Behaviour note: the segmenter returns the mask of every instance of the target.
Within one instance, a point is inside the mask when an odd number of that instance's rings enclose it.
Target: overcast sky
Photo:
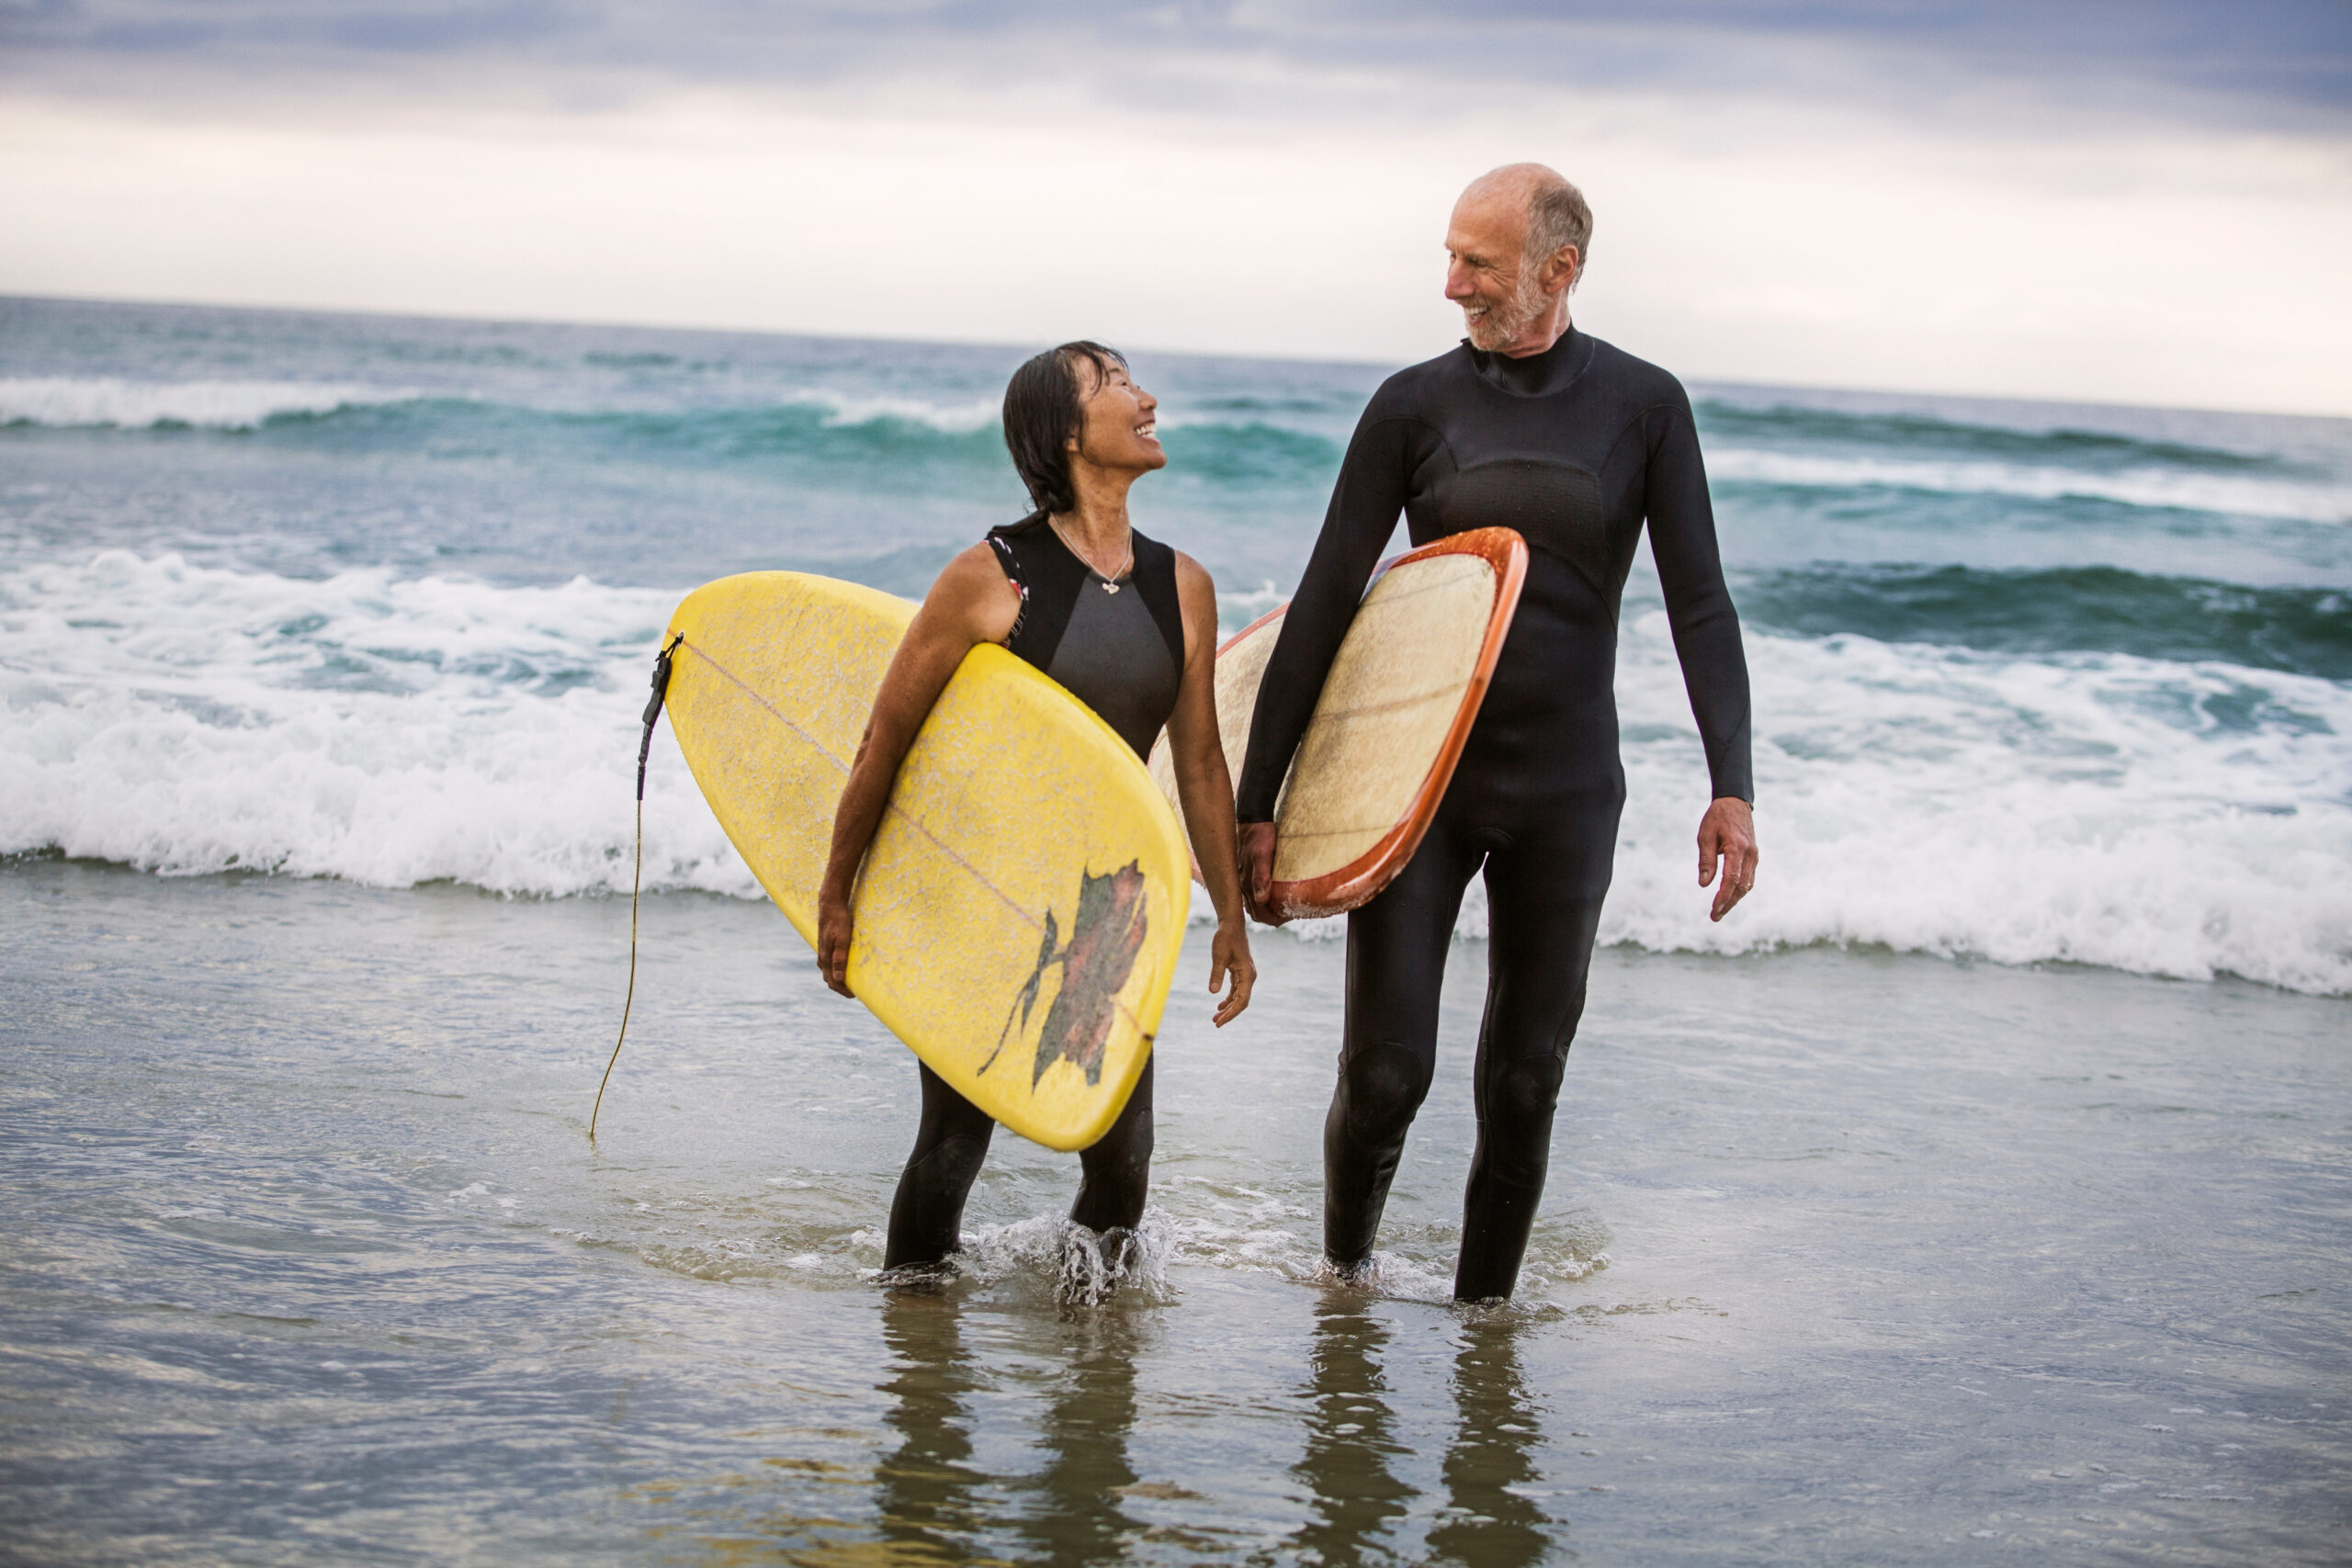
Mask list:
[[[1724,378],[2352,413],[2352,2],[1653,0],[1604,4],[786,4],[557,0],[0,0],[0,291],[673,323],[1024,343],[1090,334],[1131,345],[1408,362],[1450,346],[1460,321],[1439,296],[1444,213],[1464,181],[1498,161],[1540,158],[1585,186],[1598,222],[1578,322],[1693,379]]]

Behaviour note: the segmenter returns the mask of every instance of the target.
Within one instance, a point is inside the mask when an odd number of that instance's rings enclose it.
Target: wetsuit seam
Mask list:
[[[1651,413],[1663,411],[1670,416],[1683,412],[1682,406],[1670,400],[1665,400],[1645,404],[1635,413],[1628,427],[1647,418]]]
[[[1442,432],[1425,419],[1416,414],[1397,413],[1382,415],[1360,429],[1360,435],[1367,434],[1386,424],[1405,424],[1417,426],[1428,432],[1442,445],[1448,445]]]
[[[1465,352],[1470,371],[1476,379],[1504,395],[1524,401],[1534,401],[1561,395],[1578,385],[1591,369],[1603,346],[1600,341],[1580,333],[1572,324],[1545,354],[1555,351],[1561,342],[1570,342],[1581,335],[1593,345],[1581,365],[1560,386],[1538,391],[1521,392],[1491,378],[1481,369],[1476,356],[1485,351],[1476,350],[1467,338],[1461,340],[1461,349]]]
[[[1734,791],[1727,793],[1719,787],[1717,781],[1724,775],[1714,744],[1707,746],[1711,793],[1716,798],[1742,798],[1753,807],[1755,789],[1753,780],[1753,746],[1751,729],[1753,702],[1752,692],[1744,701],[1737,721],[1727,728],[1720,742],[1725,758],[1736,742],[1744,739],[1748,742],[1750,756],[1746,795]]]
[[[1436,443],[1436,449],[1413,466],[1417,471],[1430,457],[1443,454],[1458,473],[1461,466],[1450,441],[1442,428],[1419,415],[1401,413],[1382,416],[1364,428],[1368,432],[1386,424],[1401,424],[1415,427],[1426,433]],[[1412,502],[1417,498],[1411,484],[1410,472],[1403,476],[1405,482],[1401,487],[1406,492],[1397,508],[1396,515],[1388,519],[1388,529],[1392,531],[1400,518],[1406,520],[1409,530]]]

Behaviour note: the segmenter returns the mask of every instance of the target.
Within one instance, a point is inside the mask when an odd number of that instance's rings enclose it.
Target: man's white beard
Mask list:
[[[1472,345],[1483,352],[1497,352],[1515,342],[1551,303],[1539,286],[1535,268],[1526,267],[1521,270],[1508,299],[1490,307],[1484,317],[1465,322]]]

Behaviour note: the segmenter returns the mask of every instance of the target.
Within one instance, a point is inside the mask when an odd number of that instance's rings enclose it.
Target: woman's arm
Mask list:
[[[1238,876],[1232,785],[1221,742],[1215,688],[1217,613],[1213,579],[1181,551],[1177,556],[1177,576],[1183,623],[1186,658],[1177,703],[1169,721],[1170,743],[1185,820],[1190,829],[1193,851],[1219,921],[1212,942],[1209,991],[1223,990],[1229,973],[1232,987],[1213,1018],[1220,1028],[1248,1007],[1255,980]]]
[[[853,931],[850,899],[862,862],[878,827],[902,760],[942,691],[971,649],[984,642],[1003,642],[1019,615],[1020,600],[987,544],[961,551],[934,582],[884,676],[836,811],[829,859],[818,897],[818,962],[828,987],[849,997],[846,971]]]

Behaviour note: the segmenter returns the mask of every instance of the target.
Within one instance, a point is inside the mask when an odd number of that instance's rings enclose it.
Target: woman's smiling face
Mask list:
[[[1071,443],[1076,457],[1102,468],[1139,472],[1163,468],[1168,460],[1156,434],[1157,400],[1136,384],[1125,367],[1115,363],[1101,368],[1083,361],[1078,372],[1087,389],[1082,395],[1083,423]]]

